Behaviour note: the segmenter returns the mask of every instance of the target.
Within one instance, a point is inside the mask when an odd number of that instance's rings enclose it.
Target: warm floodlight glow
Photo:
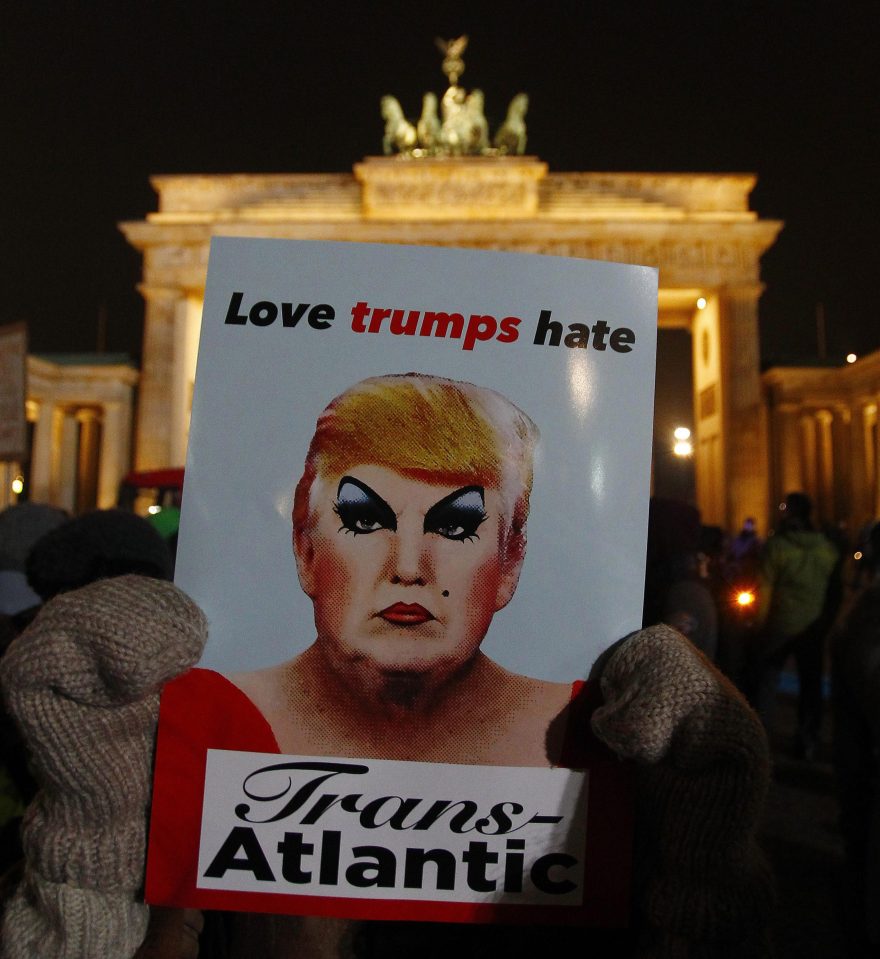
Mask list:
[[[846,357],[846,362],[850,364],[857,362],[857,355],[854,353],[849,353]]]
[[[675,439],[681,441],[690,439],[691,433],[690,428],[680,426],[674,429],[673,435]]]
[[[698,310],[704,310],[707,305],[707,300],[703,297],[699,297],[696,303]]]
[[[23,492],[24,486],[24,482],[23,477],[19,475],[14,478],[11,484],[12,491],[15,495],[19,495]]]
[[[160,513],[162,509],[162,507],[158,505],[152,505],[148,507],[148,514],[154,515]]]
[[[685,440],[676,442],[673,448],[674,454],[680,457],[687,457],[693,454],[693,446],[689,441]]]
[[[746,607],[752,605],[755,601],[756,598],[754,593],[747,590],[743,590],[737,594],[736,601],[740,607]]]
[[[853,555],[854,560],[856,561],[860,561],[863,557],[863,553],[860,551],[856,551]]]

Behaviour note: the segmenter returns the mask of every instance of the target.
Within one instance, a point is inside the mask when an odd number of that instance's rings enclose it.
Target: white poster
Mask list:
[[[467,921],[618,921],[625,912],[629,842],[626,786],[619,765],[589,734],[595,691],[582,683],[599,652],[640,625],[648,509],[658,274],[650,268],[551,257],[416,247],[219,238],[212,244],[196,379],[176,580],[207,612],[211,634],[201,666],[172,684],[163,697],[148,868],[147,898],[156,903],[282,912]]]

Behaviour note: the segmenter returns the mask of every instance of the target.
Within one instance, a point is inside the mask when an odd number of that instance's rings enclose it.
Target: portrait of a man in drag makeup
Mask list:
[[[303,653],[277,666],[230,676],[231,682],[263,716],[283,753],[521,766],[549,766],[547,730],[572,697],[571,686],[514,675],[488,658],[480,648],[494,617],[513,598],[526,553],[526,527],[538,430],[528,416],[500,394],[474,385],[421,374],[380,376],[359,382],[334,399],[320,416],[294,496],[292,539],[300,585],[313,602],[315,640]],[[297,631],[312,629],[306,622],[290,624]]]

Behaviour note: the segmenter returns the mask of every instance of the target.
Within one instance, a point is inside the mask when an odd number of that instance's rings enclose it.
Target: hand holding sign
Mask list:
[[[130,955],[146,931],[146,911],[136,898],[143,867],[152,737],[158,710],[158,686],[193,662],[205,637],[204,619],[197,607],[172,585],[138,577],[103,581],[51,601],[3,662],[2,680],[9,704],[35,750],[44,792],[29,815],[29,823],[54,822],[61,806],[71,819],[64,860],[51,859],[55,835],[50,829],[31,830],[26,842],[28,860],[22,887],[7,907],[3,945],[10,958],[48,954],[60,940],[83,946],[78,954]],[[679,634],[664,627],[635,633],[616,646],[601,664],[607,704],[595,713],[596,725],[619,752],[639,758],[641,771],[638,835],[642,838],[639,920],[648,938],[707,944],[725,938],[729,955],[755,956],[767,902],[767,882],[757,860],[742,854],[754,849],[755,812],[766,784],[766,748],[760,728],[739,696]],[[282,922],[311,936],[320,919],[303,922],[242,916],[242,923]],[[94,815],[107,790],[122,817],[118,822]],[[91,761],[68,765],[89,741],[99,742]],[[58,649],[75,653],[75,662],[58,656]],[[32,721],[35,703],[44,723]]]
[[[198,660],[208,634],[205,619],[198,607],[170,583],[126,575],[60,595],[45,605],[31,627],[12,643],[1,664],[4,699],[26,738],[40,790],[27,812],[23,829],[26,868],[23,882],[5,910],[3,955],[130,956],[146,933],[148,912],[137,896],[142,885],[154,738],[161,686]]]
[[[678,941],[739,943],[745,957],[768,954],[767,923],[775,900],[771,870],[755,840],[770,774],[769,748],[760,722],[737,689],[680,632],[661,624],[632,634],[605,652],[593,669],[591,678],[600,682],[604,702],[592,715],[593,731],[619,755],[637,763],[637,885],[646,941],[660,954],[667,954]]]

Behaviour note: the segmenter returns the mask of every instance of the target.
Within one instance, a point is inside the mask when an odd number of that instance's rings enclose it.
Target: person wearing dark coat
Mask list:
[[[795,749],[797,755],[808,760],[813,758],[822,718],[822,676],[825,638],[829,624],[825,615],[826,599],[832,574],[839,561],[838,551],[823,534],[814,529],[811,520],[812,502],[804,492],[794,492],[787,495],[782,510],[782,518],[774,535],[768,539],[762,552],[759,571],[757,624],[761,627],[754,643],[749,670],[752,703],[768,728],[774,711],[780,673],[789,656],[794,655],[799,677],[798,728]]]
[[[857,945],[870,945],[880,955],[880,767],[877,762],[880,757],[880,526],[880,522],[873,527],[870,537],[875,558],[873,580],[862,589],[832,637],[832,685],[833,753],[840,800],[840,819],[852,889],[847,899],[853,909],[854,925],[863,941]]]

